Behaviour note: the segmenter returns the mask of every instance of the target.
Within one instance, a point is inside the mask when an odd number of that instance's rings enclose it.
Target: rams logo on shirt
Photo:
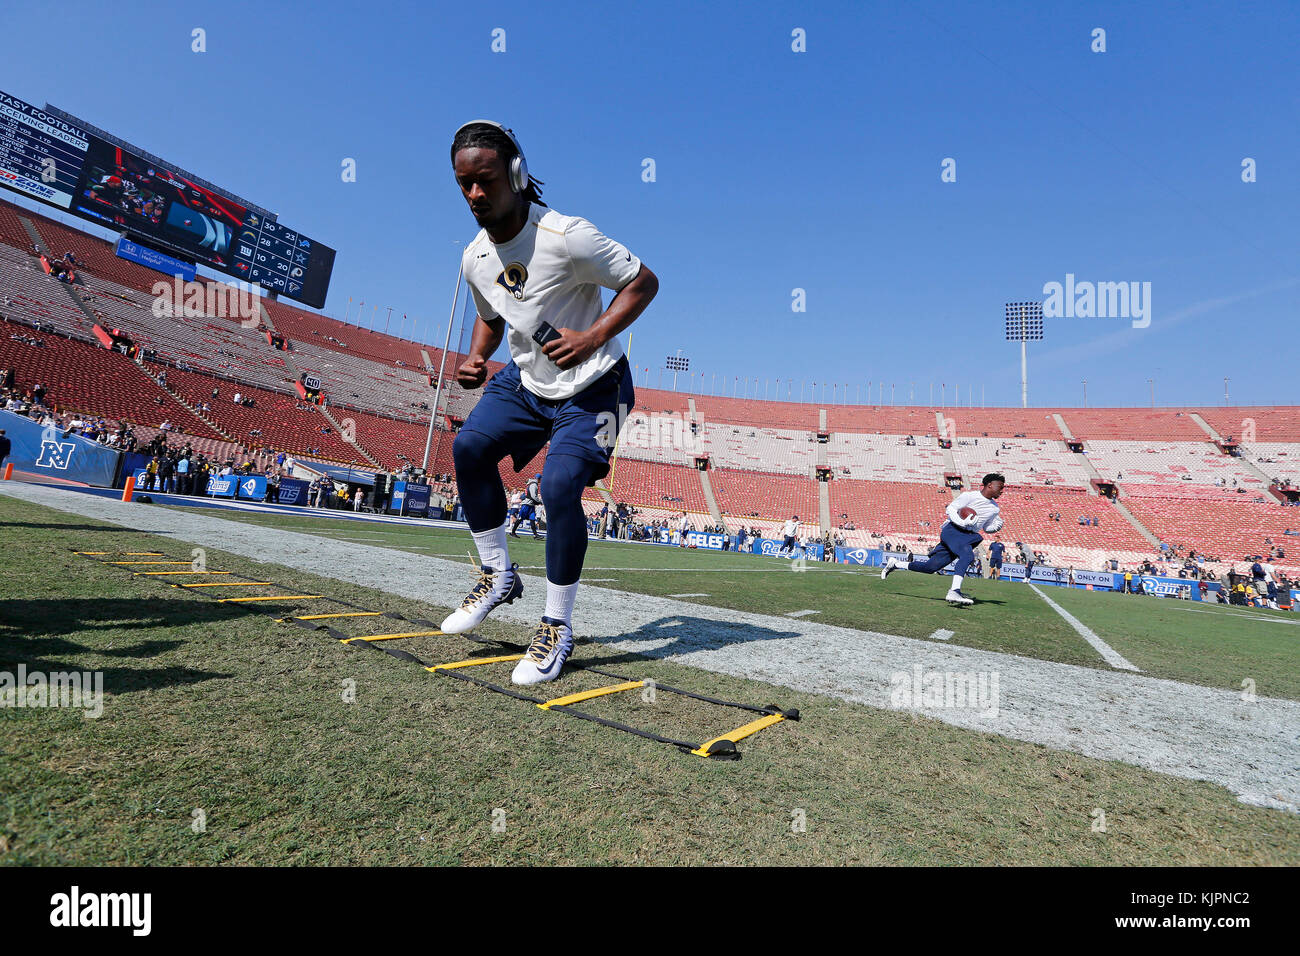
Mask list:
[[[506,289],[518,300],[522,300],[524,296],[524,288],[528,275],[526,267],[518,262],[512,262],[497,276],[496,283]]]

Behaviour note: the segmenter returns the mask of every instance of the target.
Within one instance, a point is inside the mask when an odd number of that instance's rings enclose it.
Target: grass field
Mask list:
[[[431,674],[409,663],[270,620],[295,608],[225,604],[71,554],[75,550],[190,552],[178,542],[0,496],[0,670],[103,671],[108,699],[98,720],[64,709],[0,709],[0,859],[8,864],[839,863],[934,864],[1295,864],[1300,861],[1300,816],[1243,805],[1223,788],[954,727],[912,714],[874,709],[592,645],[580,646],[579,658],[727,699],[800,708],[805,719],[770,727],[744,742],[741,762],[713,762]],[[593,544],[587,576],[657,593],[708,592],[710,602],[778,612],[819,608],[819,619],[924,638],[938,626],[957,630],[956,642],[1097,666],[1096,654],[1026,587],[975,582],[970,589],[984,602],[961,612],[944,606],[936,581],[896,574],[889,582],[824,566],[798,576],[755,557],[684,553],[624,544]],[[1296,697],[1294,636],[1290,628],[1166,610],[1144,599],[1051,592],[1140,667],[1177,679],[1233,688],[1249,673],[1264,692]],[[652,704],[627,692],[584,705],[594,713],[685,739],[704,740],[750,718],[661,692]],[[371,607],[438,619],[436,606],[209,549],[209,565]],[[314,530],[458,557],[469,543],[465,533],[363,530],[314,522]],[[440,637],[402,642],[426,660],[470,656],[477,648],[463,639]],[[526,540],[515,549],[520,565],[540,564],[541,548]],[[565,693],[606,681],[577,673],[563,681]],[[519,629],[489,623],[480,633],[519,640]],[[1207,647],[1223,651],[1199,665],[1192,660]],[[1097,808],[1105,811],[1106,831],[1094,831]],[[631,571],[663,563],[679,570]],[[506,664],[490,678],[508,681]]]

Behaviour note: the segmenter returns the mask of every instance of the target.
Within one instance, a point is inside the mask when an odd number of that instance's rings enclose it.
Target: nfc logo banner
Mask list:
[[[69,467],[76,447],[75,443],[66,443],[45,439],[41,443],[41,450],[35,462],[36,467],[51,468],[66,471]]]

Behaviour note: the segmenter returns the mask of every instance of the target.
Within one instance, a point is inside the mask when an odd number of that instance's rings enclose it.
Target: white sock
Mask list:
[[[561,586],[547,580],[547,587],[546,608],[543,616],[556,620],[562,621],[566,624],[570,624],[578,586],[578,582],[568,585]]]
[[[963,580],[963,575],[953,575],[950,591],[960,591]]]
[[[482,565],[497,571],[509,570],[511,566],[508,548],[507,525],[503,525],[497,528],[482,532],[471,532],[480,557]]]

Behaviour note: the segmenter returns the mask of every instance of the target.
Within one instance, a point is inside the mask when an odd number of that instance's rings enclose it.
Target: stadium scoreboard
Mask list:
[[[308,301],[319,299],[323,304],[334,257],[334,251],[266,217],[250,211],[235,238],[232,254],[234,272],[244,280],[281,293],[293,298]]]
[[[278,222],[274,215],[250,208],[201,181],[77,126],[50,108],[42,110],[0,91],[0,185],[126,235],[145,245],[208,266],[233,277],[318,308],[324,307],[336,251]]]

